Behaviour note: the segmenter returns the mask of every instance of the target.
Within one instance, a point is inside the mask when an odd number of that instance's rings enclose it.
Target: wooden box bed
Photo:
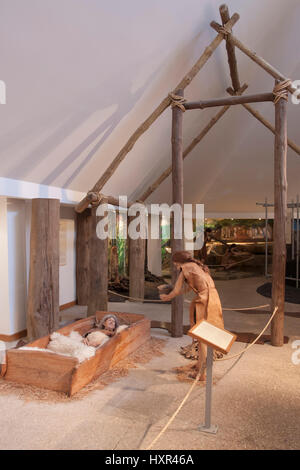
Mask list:
[[[150,338],[150,321],[140,314],[135,314],[112,312],[98,312],[96,315],[100,319],[105,315],[112,313],[119,318],[121,324],[128,324],[128,327],[113,337],[97,350],[94,356],[80,363],[77,359],[50,352],[16,349],[7,350],[7,365],[4,380],[36,386],[42,388],[63,392],[71,396],[91,381],[105,372],[138,348]],[[71,331],[77,331],[82,335],[93,327],[95,316],[92,316],[75,322],[58,330],[57,332],[67,336]],[[26,345],[28,347],[46,348],[49,342],[50,334]]]

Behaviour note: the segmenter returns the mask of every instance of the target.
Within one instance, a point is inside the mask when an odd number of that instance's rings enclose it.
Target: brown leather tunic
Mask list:
[[[220,299],[213,280],[208,272],[207,274],[200,266],[193,262],[184,263],[181,268],[186,281],[189,286],[196,294],[196,296],[191,303],[190,308],[190,319],[191,327],[195,322],[194,317],[194,313],[196,310],[196,323],[203,319],[205,319],[216,326],[224,329],[224,324]]]

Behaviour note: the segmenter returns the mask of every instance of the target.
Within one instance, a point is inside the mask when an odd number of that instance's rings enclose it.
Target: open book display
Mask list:
[[[227,354],[235,340],[236,340],[237,336],[229,331],[217,327],[205,320],[201,320],[188,331],[188,335],[189,335],[213,348]]]

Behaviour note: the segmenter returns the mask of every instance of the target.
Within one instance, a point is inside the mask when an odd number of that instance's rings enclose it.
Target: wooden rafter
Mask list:
[[[162,101],[141,125],[136,130],[122,148],[109,166],[94,186],[91,192],[99,193],[103,187],[114,173],[120,164],[121,163],[140,137],[157,119],[171,104],[171,99],[169,95],[162,100]],[[224,34],[218,33],[218,34],[205,50],[203,53],[194,65],[175,88],[173,91],[175,94],[178,89],[185,89],[191,82],[206,63],[220,44],[224,38]],[[87,195],[79,204],[76,208],[76,211],[82,211],[90,205]],[[236,12],[227,23],[226,26],[230,28],[239,20],[239,16]]]

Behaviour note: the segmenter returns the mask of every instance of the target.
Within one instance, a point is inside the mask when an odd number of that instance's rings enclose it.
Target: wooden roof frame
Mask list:
[[[176,94],[179,89],[184,90],[191,82],[203,67],[224,39],[226,42],[226,46],[231,79],[232,83],[232,88],[227,88],[227,92],[234,97],[241,96],[248,86],[246,83],[241,87],[239,78],[235,51],[235,47],[239,48],[240,50],[272,76],[279,81],[284,81],[288,79],[283,74],[245,45],[233,35],[232,28],[240,18],[239,13],[234,13],[230,18],[228,6],[224,4],[219,8],[222,21],[222,25],[212,21],[210,25],[218,34],[206,48],[195,64],[183,78],[175,88],[172,93],[168,94],[147,118],[134,132],[92,188],[85,197],[75,208],[76,212],[81,213],[91,204],[94,206],[100,204],[101,200],[105,197],[108,203],[119,206],[117,198],[109,196],[104,196],[101,191],[104,186],[112,176],[140,137],[144,134],[163,112],[171,105],[172,101],[171,94]],[[234,102],[228,102],[209,122],[193,140],[183,152],[183,159],[187,156],[229,109]],[[171,173],[171,166],[166,169],[144,193],[139,197],[139,201],[144,202]],[[274,127],[257,111],[250,106],[248,102],[241,102],[240,104],[254,117],[266,127],[276,136],[276,132]],[[288,138],[287,145],[291,148],[300,156],[300,147]],[[289,85],[288,91],[293,94],[297,89],[293,85]]]

